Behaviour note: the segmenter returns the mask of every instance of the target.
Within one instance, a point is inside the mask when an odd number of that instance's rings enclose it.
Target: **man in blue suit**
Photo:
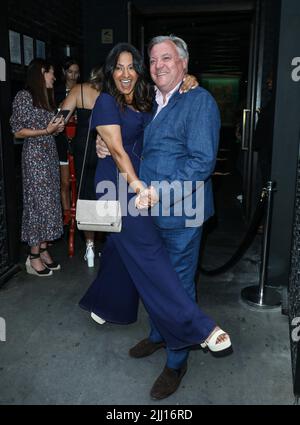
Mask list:
[[[218,145],[220,125],[219,111],[215,101],[207,91],[200,87],[180,95],[179,90],[188,68],[188,52],[186,44],[182,39],[174,36],[159,36],[151,40],[148,51],[150,60],[150,73],[156,87],[156,102],[153,121],[145,128],[143,153],[140,171],[140,177],[149,187],[137,197],[137,207],[142,208],[155,205],[152,209],[155,223],[167,249],[172,263],[188,295],[195,301],[195,278],[202,232],[202,223],[214,213],[212,189],[210,177],[214,169]],[[163,399],[176,391],[187,368],[188,349],[172,350],[167,347],[167,362],[165,368],[152,387],[151,396],[155,399]],[[146,357],[165,345],[155,326],[152,322],[149,337],[141,341],[128,352],[131,356],[137,358]]]
[[[202,223],[214,213],[212,188],[210,177],[214,169],[219,139],[220,121],[218,108],[212,96],[205,90],[199,87],[184,94],[178,92],[188,68],[188,52],[186,44],[182,39],[174,36],[159,36],[151,40],[148,50],[150,61],[150,74],[156,86],[156,109],[153,120],[145,129],[142,161],[140,171],[140,177],[148,186],[152,185],[155,188],[145,193],[145,199],[152,194],[152,205],[159,199],[159,213],[154,219],[169,254],[172,263],[186,291],[191,298],[195,300],[195,278],[202,231]],[[167,348],[167,367],[176,372],[173,379],[170,373],[163,372],[154,385],[151,392],[153,398],[162,398],[169,389],[170,380],[174,383],[175,391],[180,382],[181,371],[187,361],[188,350],[171,350]],[[130,356],[141,357],[151,354],[163,345],[161,336],[152,322],[150,335],[130,350]],[[169,214],[164,215],[164,199],[168,208],[170,204]],[[181,214],[174,213],[179,202],[180,204]],[[170,184],[172,184],[173,190],[170,197]]]

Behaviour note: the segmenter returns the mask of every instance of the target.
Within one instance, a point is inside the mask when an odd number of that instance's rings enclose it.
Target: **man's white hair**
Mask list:
[[[159,44],[166,41],[172,41],[175,45],[179,55],[182,59],[189,59],[189,54],[187,45],[184,40],[172,34],[168,36],[157,36],[151,39],[148,46],[148,55],[150,56],[151,49],[152,49],[154,45]]]

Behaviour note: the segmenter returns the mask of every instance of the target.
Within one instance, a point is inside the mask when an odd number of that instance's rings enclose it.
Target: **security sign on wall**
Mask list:
[[[102,44],[113,44],[113,29],[102,29],[101,34],[101,40]]]

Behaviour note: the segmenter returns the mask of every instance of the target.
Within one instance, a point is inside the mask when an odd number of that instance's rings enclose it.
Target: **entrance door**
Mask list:
[[[242,141],[243,163],[243,207],[246,220],[249,221],[254,213],[258,198],[258,192],[256,179],[257,173],[257,156],[253,148],[253,139],[255,127],[261,103],[262,72],[263,68],[264,29],[264,19],[260,1],[256,1],[256,8],[251,27],[251,39],[249,57],[248,86],[246,104],[243,110]]]
[[[247,95],[245,101],[243,113],[242,149],[243,155],[243,205],[244,215],[248,222],[253,214],[257,201],[256,176],[256,155],[253,150],[253,135],[257,118],[257,111],[260,107],[263,60],[264,34],[264,19],[261,6],[261,0],[256,0],[255,5],[252,1],[246,10],[238,9],[239,4],[224,12],[217,3],[212,3],[209,11],[199,8],[194,14],[191,8],[187,10],[177,8],[173,12],[162,10],[158,13],[146,11],[139,11],[132,3],[128,1],[128,40],[144,54],[144,44],[155,35],[173,33],[183,38],[188,44],[191,56],[189,64],[189,71],[199,77],[207,73],[220,74],[245,75],[244,63],[248,62],[248,76]],[[238,43],[234,47],[226,42],[230,37],[248,49],[249,43],[244,41],[248,35],[250,18],[252,18],[249,55],[249,63],[244,57],[245,53]],[[245,28],[240,28],[240,20],[245,23]],[[237,60],[237,54],[242,56]]]

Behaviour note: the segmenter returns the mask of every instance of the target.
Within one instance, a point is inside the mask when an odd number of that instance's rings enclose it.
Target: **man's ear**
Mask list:
[[[185,74],[189,73],[188,72],[188,59],[183,59],[184,69]]]

